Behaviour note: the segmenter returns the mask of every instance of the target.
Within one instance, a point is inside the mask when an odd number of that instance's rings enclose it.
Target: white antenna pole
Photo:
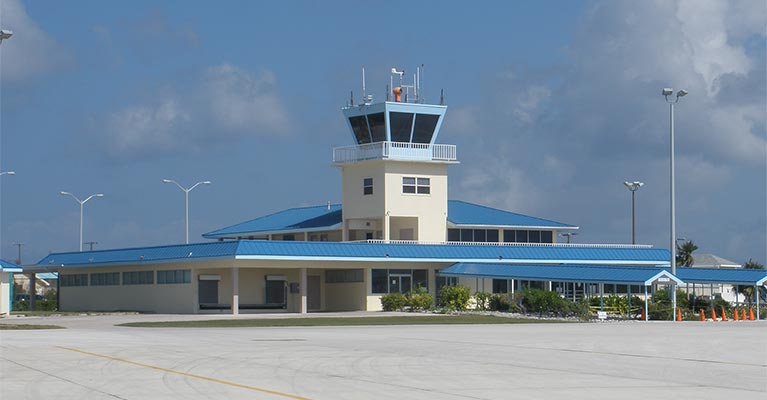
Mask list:
[[[362,66],[362,84],[363,98],[363,102],[365,102],[366,96],[366,85],[365,72],[365,68],[366,67]]]
[[[417,103],[418,102],[420,102],[420,67],[418,67],[417,70],[417,76],[415,84],[416,84],[415,93]]]
[[[421,86],[420,88],[422,76],[425,72],[425,67],[423,63],[421,66],[421,74],[419,78],[419,94],[421,91]],[[424,97],[423,102],[425,102],[425,98]]]

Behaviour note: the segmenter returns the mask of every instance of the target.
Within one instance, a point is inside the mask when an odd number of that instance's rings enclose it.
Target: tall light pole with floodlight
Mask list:
[[[669,98],[675,90],[671,88],[664,88],[661,93],[670,107],[670,209],[670,220],[671,228],[670,235],[670,250],[671,254],[670,258],[671,274],[676,275],[676,243],[675,220],[675,154],[674,145],[674,107],[681,97],[687,96],[688,92],[682,89],[676,92],[675,98],[673,100]],[[673,290],[672,295],[673,310],[672,314],[676,315],[675,313],[677,304],[676,300],[676,290]]]
[[[185,192],[185,243],[188,244],[189,242],[189,194],[193,189],[202,184],[207,185],[211,184],[211,181],[201,181],[196,183],[192,186],[188,188],[185,188],[177,182],[173,180],[167,179],[163,179],[163,183],[172,183],[176,185],[180,189]]]
[[[635,193],[640,187],[644,185],[644,183],[639,181],[632,181],[634,182],[625,181],[624,184],[631,192],[632,226],[632,244],[636,244],[635,227]]]
[[[80,207],[80,217],[79,240],[79,251],[82,252],[83,240],[83,208],[84,204],[90,200],[95,197],[104,197],[104,194],[100,193],[91,195],[85,199],[81,200],[73,194],[69,192],[61,191],[59,195],[65,196],[69,196],[79,203]]]

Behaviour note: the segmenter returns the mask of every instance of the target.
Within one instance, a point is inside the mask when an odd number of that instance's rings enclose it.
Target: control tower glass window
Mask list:
[[[373,142],[379,142],[386,141],[385,118],[383,113],[377,113],[368,115],[368,122],[370,129]]]
[[[350,124],[351,126],[358,144],[363,144],[371,142],[366,119],[364,115],[349,118]]]
[[[390,122],[391,140],[394,142],[410,142],[411,128],[412,130],[413,113],[390,112]]]
[[[439,119],[439,115],[425,114],[417,114],[416,117],[413,133],[413,143],[430,143]]]

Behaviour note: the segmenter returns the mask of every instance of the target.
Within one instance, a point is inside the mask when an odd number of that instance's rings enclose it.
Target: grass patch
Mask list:
[[[551,320],[523,319],[477,315],[426,315],[422,316],[396,316],[374,317],[326,317],[304,318],[266,319],[233,319],[161,322],[137,322],[120,324],[116,326],[137,327],[154,327],[205,328],[246,327],[305,327],[328,326],[371,326],[394,325],[445,325],[468,324],[514,324],[537,323],[561,323],[566,321]]]
[[[48,325],[26,324],[0,324],[0,330],[28,330],[51,329],[65,329],[64,327],[53,325]]]

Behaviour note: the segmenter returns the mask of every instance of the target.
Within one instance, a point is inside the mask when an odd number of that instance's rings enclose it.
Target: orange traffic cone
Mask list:
[[[677,308],[676,320],[678,321],[682,321],[682,317],[681,310],[680,308]]]
[[[706,321],[705,311],[702,307],[700,310],[700,320],[702,321]]]
[[[742,320],[744,321],[747,320],[746,315],[746,311],[744,307],[741,311],[742,312],[741,319]]]
[[[721,307],[722,313],[722,321],[727,321],[728,319],[724,308],[723,306]]]
[[[712,315],[712,319],[713,321],[717,321],[717,317],[715,309],[712,306],[712,311],[711,309]]]
[[[753,308],[750,308],[749,311],[749,320],[753,321],[755,320],[755,316]]]
[[[735,321],[739,321],[739,312],[737,308],[735,310],[734,308],[733,318]]]

